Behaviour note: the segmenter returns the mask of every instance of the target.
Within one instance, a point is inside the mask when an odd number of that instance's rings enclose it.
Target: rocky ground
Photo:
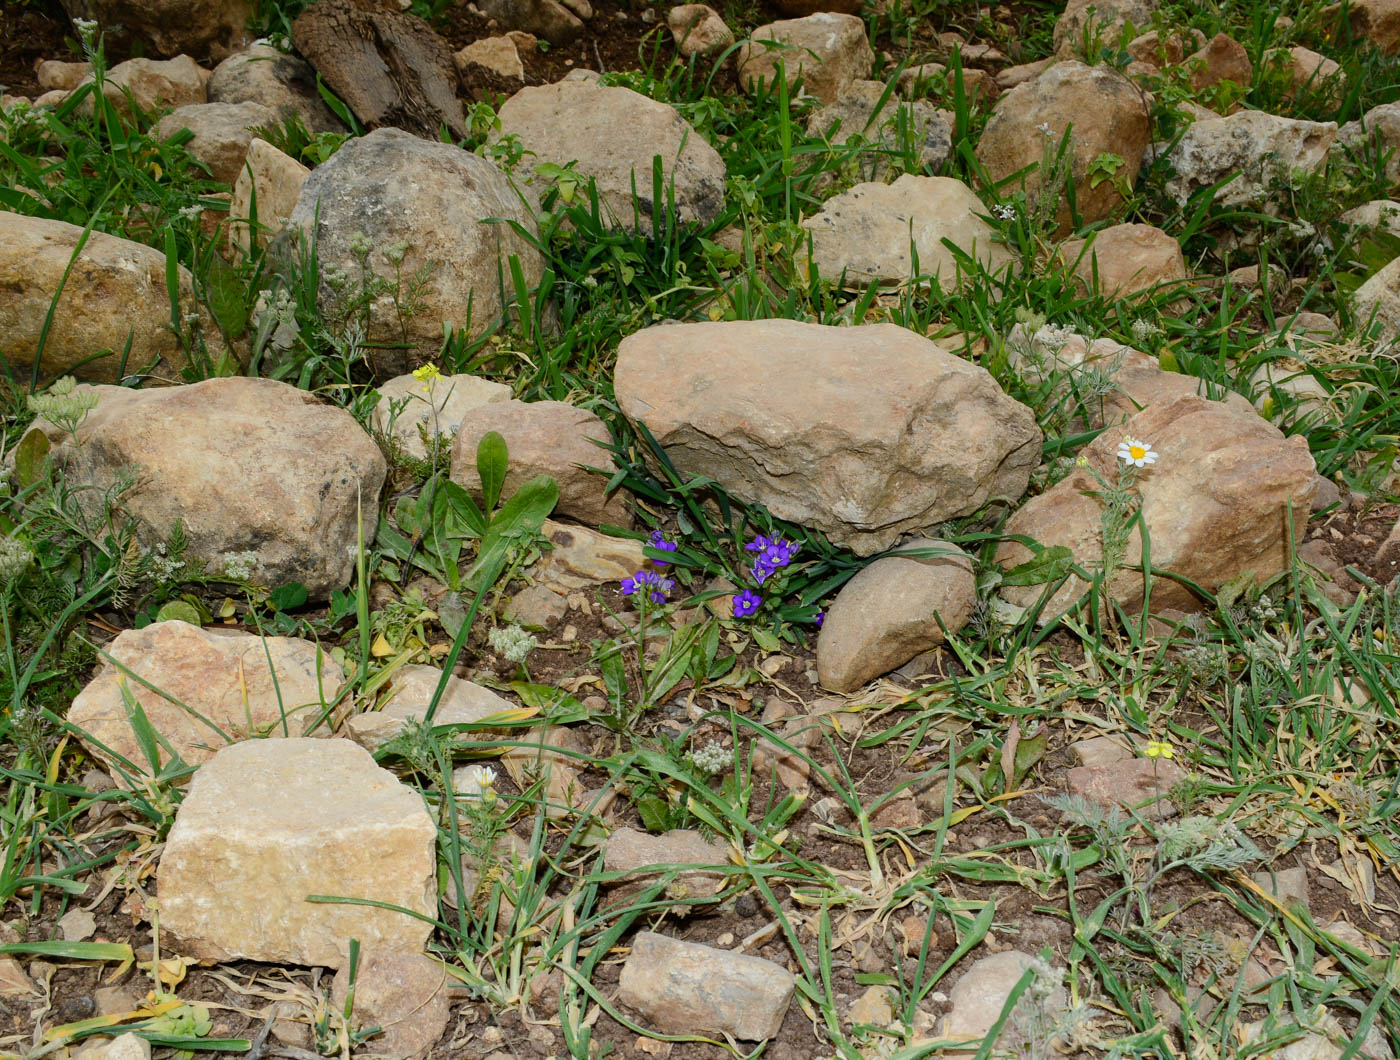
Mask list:
[[[1400,11],[1390,0],[1210,9],[1163,0],[981,6],[908,3],[643,6],[606,0],[206,3],[40,0],[0,7],[0,453],[0,774],[0,1047],[17,1056],[764,1057],[1391,1057],[1400,1043],[1397,650],[1400,269]]]

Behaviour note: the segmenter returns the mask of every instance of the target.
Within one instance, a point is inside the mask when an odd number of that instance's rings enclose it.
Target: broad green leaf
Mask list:
[[[185,600],[174,600],[166,603],[157,611],[156,621],[180,620],[195,626],[202,626],[201,617],[197,608]]]
[[[238,338],[246,331],[250,308],[247,301],[247,285],[242,282],[232,267],[219,254],[210,255],[209,268],[205,283],[205,295],[209,309],[218,323],[231,338]]]
[[[1048,749],[1048,730],[1043,724],[1035,735],[1021,738],[1014,752],[1013,763],[1012,788],[1019,787],[1031,770],[1045,755]]]
[[[538,532],[544,521],[553,510],[558,500],[558,486],[550,476],[541,475],[523,484],[493,518],[482,540],[477,559],[463,580],[477,592],[484,592],[493,584],[504,568],[511,549],[521,540]]]
[[[1006,571],[1002,579],[1002,586],[1027,586],[1047,583],[1058,579],[1066,573],[1073,561],[1073,553],[1066,545],[1043,547],[1033,558]]]
[[[268,595],[267,602],[274,610],[287,611],[302,606],[307,602],[308,594],[306,587],[300,583],[293,581],[273,589]]]
[[[18,485],[22,488],[27,488],[41,480],[45,470],[45,462],[52,446],[43,431],[33,428],[25,434],[15,451],[15,474]]]
[[[488,520],[471,496],[462,486],[446,478],[438,484],[445,505],[450,513],[447,530],[455,536],[461,536],[468,532],[470,536],[479,537],[484,535],[488,526]]]
[[[508,469],[508,449],[504,437],[496,431],[488,431],[479,442],[476,456],[478,473],[481,479],[484,508],[488,513],[494,510],[500,497]]]

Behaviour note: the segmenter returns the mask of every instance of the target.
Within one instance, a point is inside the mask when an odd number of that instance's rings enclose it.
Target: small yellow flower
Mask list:
[[[424,384],[425,391],[431,391],[433,385],[441,376],[439,369],[435,364],[426,364],[412,371],[415,379]]]
[[[1146,757],[1155,759],[1161,757],[1169,760],[1174,757],[1175,750],[1172,744],[1168,742],[1153,741],[1149,741],[1144,748],[1143,752]]]

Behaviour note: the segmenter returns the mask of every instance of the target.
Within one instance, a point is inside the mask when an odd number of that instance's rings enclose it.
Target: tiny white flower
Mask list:
[[[1149,443],[1129,437],[1121,442],[1116,456],[1128,465],[1140,468],[1155,463],[1158,455],[1151,447]]]
[[[1043,122],[1036,126],[1038,131],[1047,136],[1051,134],[1051,130],[1048,122]]]
[[[493,788],[497,777],[495,770],[488,766],[473,764],[454,771],[453,778],[453,787],[459,796],[481,799],[488,802],[494,799],[495,795]]]
[[[1016,212],[1014,207],[1008,204],[999,204],[992,207],[992,211],[994,215],[1003,220],[1010,220],[1014,218]]]

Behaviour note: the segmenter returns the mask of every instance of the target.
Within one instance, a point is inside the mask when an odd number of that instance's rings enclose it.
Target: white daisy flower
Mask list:
[[[1158,455],[1151,447],[1150,443],[1144,442],[1130,437],[1124,439],[1120,444],[1117,455],[1125,464],[1139,468],[1155,463]]]
[[[473,764],[455,770],[453,777],[453,787],[459,796],[480,798],[490,802],[494,797],[493,787],[497,777],[495,770],[488,766]]]

